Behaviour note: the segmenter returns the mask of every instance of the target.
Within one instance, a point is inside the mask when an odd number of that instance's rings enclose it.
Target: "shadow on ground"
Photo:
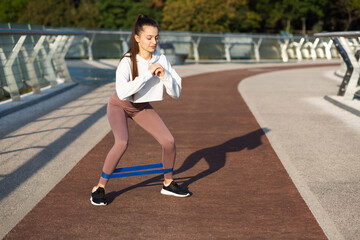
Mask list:
[[[182,178],[175,178],[181,185],[182,189],[188,189],[189,185],[216,172],[225,166],[226,162],[226,154],[232,152],[237,152],[241,151],[245,149],[254,149],[262,144],[261,137],[270,130],[266,128],[262,128],[239,137],[233,138],[221,144],[214,146],[198,150],[187,157],[184,162],[180,167],[180,168],[174,171],[175,176],[178,174],[183,173],[194,167],[197,163],[204,159],[207,163],[209,167],[194,176]],[[159,175],[142,182],[119,191],[114,192],[114,191],[107,194],[107,200],[109,204],[117,197],[124,193],[140,187],[152,186],[157,185],[162,185],[163,175]]]

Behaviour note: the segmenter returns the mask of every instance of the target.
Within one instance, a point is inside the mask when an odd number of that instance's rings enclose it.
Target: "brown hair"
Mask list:
[[[142,30],[142,27],[146,25],[147,26],[151,26],[155,27],[159,29],[159,26],[157,22],[153,19],[145,15],[142,14],[138,15],[133,25],[132,34],[130,42],[130,47],[128,51],[126,52],[122,58],[126,56],[127,54],[131,55],[126,57],[130,57],[131,61],[132,76],[132,80],[134,80],[138,75],[138,70],[137,65],[136,56],[139,52],[139,48],[138,44],[135,39],[135,35],[139,35]]]

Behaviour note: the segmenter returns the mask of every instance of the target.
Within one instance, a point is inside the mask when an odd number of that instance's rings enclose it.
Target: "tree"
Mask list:
[[[292,32],[292,27],[293,27],[292,23],[295,21],[301,21],[302,25],[302,29],[304,34],[306,33],[306,19],[313,15],[319,16],[319,17],[323,16],[323,8],[329,0],[283,0],[281,1],[276,1],[272,10],[270,13],[270,19],[269,21],[270,25],[275,25],[279,20],[286,23],[281,25],[286,26],[284,30],[288,32]]]
[[[18,22],[23,22],[33,24],[39,24],[47,26],[58,27],[99,27],[98,16],[98,12],[95,7],[94,3],[89,0],[71,1],[73,0],[31,0],[27,5],[21,13],[18,19]]]
[[[235,17],[231,19],[230,27],[230,31],[233,32],[252,32],[260,29],[261,27],[261,21],[262,19],[260,14],[252,10],[249,5],[251,2],[246,3],[246,1],[237,1],[237,2],[234,6],[236,10],[236,12]]]
[[[244,0],[229,0],[225,1],[221,0],[167,0],[163,10],[162,27],[169,30],[191,31],[206,32],[229,32],[232,21],[236,15],[236,7],[247,2]]]
[[[260,0],[252,1],[248,0],[247,6],[250,12],[255,13],[253,14],[257,16],[257,27],[260,32],[271,32],[280,30],[277,27],[277,23],[281,18],[277,8],[279,7],[274,5],[279,1],[275,0]]]
[[[101,24],[100,27],[107,28],[111,28],[132,29],[133,22],[138,14],[144,14],[155,19],[159,21],[161,20],[161,14],[163,3],[161,0],[125,0],[121,1],[107,0],[99,0],[95,3],[99,11],[100,19]]]
[[[339,0],[335,3],[338,7],[339,11],[340,11],[347,17],[343,19],[343,21],[345,26],[344,27],[344,31],[348,31],[350,28],[352,23],[357,20],[360,19],[360,0]]]
[[[29,1],[30,0],[1,0],[0,3],[0,22],[17,22],[21,14],[22,10],[22,9],[26,7]]]
[[[23,3],[23,8],[18,10],[18,14],[12,18],[8,15],[3,17],[3,21],[20,22],[34,24],[38,24],[55,27],[83,27],[92,28],[131,29],[133,22],[138,14],[143,13],[161,21],[161,14],[163,2],[160,0],[138,0],[134,1],[130,0],[117,1],[109,0],[36,0],[28,1],[28,3]],[[26,1],[24,0],[3,0],[14,3],[18,1]],[[6,12],[4,9],[2,12]]]
[[[278,32],[284,30],[291,32],[302,29],[303,34],[309,29],[333,31],[352,30],[357,30],[360,23],[360,0],[123,0],[119,1],[113,0],[0,0],[0,22],[26,23],[57,27],[78,27],[124,29],[131,29],[134,20],[139,13],[145,14],[157,20],[163,29],[173,30],[209,32]]]
[[[304,1],[299,1],[298,9],[298,13],[297,20],[301,20],[302,24],[302,34],[306,34],[307,29],[306,24],[306,20],[310,18],[312,16],[316,16],[320,18],[324,16],[323,8],[328,4],[328,0],[302,0]]]

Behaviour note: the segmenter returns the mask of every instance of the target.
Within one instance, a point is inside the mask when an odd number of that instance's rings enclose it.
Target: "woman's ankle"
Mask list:
[[[105,185],[99,183],[98,185],[93,187],[92,192],[94,192],[100,187],[104,188],[105,190]]]
[[[165,186],[169,186],[173,180],[174,179],[164,179],[164,184]]]

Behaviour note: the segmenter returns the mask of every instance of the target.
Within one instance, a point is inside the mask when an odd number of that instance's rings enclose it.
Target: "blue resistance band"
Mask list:
[[[158,164],[142,165],[138,166],[119,168],[115,169],[111,175],[107,174],[103,172],[102,173],[101,177],[105,179],[119,178],[124,177],[136,176],[140,175],[157,174],[164,173],[173,172],[173,168],[169,169],[159,169],[146,171],[142,171],[140,170],[145,170],[158,168],[162,168],[164,164],[160,163]]]

